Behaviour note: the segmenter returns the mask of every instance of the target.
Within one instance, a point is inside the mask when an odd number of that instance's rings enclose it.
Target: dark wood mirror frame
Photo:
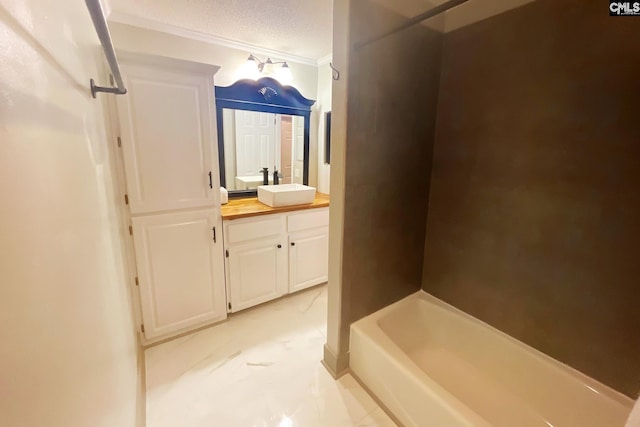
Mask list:
[[[232,85],[227,87],[215,86],[216,109],[220,178],[221,186],[226,187],[223,118],[223,108],[300,116],[304,117],[303,170],[303,184],[308,185],[309,179],[309,144],[311,107],[316,102],[302,96],[298,90],[291,86],[284,86],[274,78],[265,77],[256,81],[248,79],[239,80]],[[256,196],[258,190],[233,190],[229,192],[229,198],[249,197]]]

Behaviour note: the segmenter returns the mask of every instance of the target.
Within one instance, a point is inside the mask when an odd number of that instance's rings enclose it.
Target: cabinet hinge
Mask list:
[[[145,333],[145,329],[144,324],[141,324],[140,329],[142,333]]]
[[[228,309],[231,310],[232,309],[232,305],[230,301],[228,304]]]
[[[118,147],[121,147],[122,143],[121,138],[119,135],[117,138],[117,143]]]
[[[229,250],[225,250],[225,254],[226,258],[229,258]]]
[[[132,235],[133,235],[133,231],[132,226],[129,226],[129,234]]]
[[[125,204],[128,205],[129,203],[129,201],[128,194],[125,194],[124,196]]]
[[[139,280],[137,276],[135,278],[135,285],[138,286],[139,286]]]
[[[214,243],[217,243],[216,231],[216,227],[214,226],[212,229],[213,235],[213,239]]]

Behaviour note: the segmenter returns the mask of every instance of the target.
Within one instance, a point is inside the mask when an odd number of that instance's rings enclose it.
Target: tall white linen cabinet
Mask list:
[[[144,338],[149,343],[227,318],[220,200],[214,88],[213,76],[220,67],[187,61],[144,55],[119,53],[127,94],[117,97],[116,106],[128,206],[137,271],[136,284],[139,291]]]

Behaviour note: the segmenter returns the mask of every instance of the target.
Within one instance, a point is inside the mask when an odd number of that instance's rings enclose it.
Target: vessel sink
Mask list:
[[[280,185],[264,185],[258,186],[258,200],[263,203],[271,207],[279,207],[306,204],[310,204],[314,201],[316,190],[315,188],[300,184],[282,184]]]

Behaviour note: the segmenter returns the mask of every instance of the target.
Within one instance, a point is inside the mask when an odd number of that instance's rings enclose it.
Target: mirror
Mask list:
[[[279,184],[296,183],[303,184],[304,166],[304,118],[300,116],[231,109],[224,108],[222,112],[224,149],[225,175],[226,189],[230,191],[243,190],[254,190],[263,183],[262,169],[266,167],[269,171],[269,185],[273,184],[273,174],[276,169],[280,175]]]
[[[269,185],[273,184],[274,167],[279,171],[279,183],[295,183],[308,184],[309,166],[309,135],[311,106],[316,102],[305,98],[292,86],[283,86],[274,79],[266,77],[258,80],[241,80],[228,87],[215,86],[216,98],[220,176],[221,185],[229,191],[229,197],[244,197],[256,195],[258,186],[263,184],[262,168],[269,168]]]

